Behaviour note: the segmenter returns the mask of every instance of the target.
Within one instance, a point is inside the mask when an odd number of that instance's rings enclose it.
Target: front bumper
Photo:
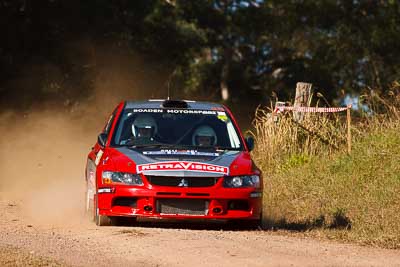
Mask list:
[[[155,219],[171,219],[175,220],[184,219],[219,220],[256,220],[260,219],[262,208],[262,192],[253,188],[224,188],[220,187],[216,188],[205,187],[203,188],[150,186],[150,188],[146,187],[112,186],[99,188],[98,191],[106,192],[97,194],[99,214],[106,216],[116,216],[133,217]]]

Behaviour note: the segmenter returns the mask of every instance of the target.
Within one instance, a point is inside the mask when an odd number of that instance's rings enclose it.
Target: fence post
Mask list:
[[[298,82],[296,85],[296,93],[295,98],[294,107],[308,106],[310,105],[309,100],[310,100],[312,84],[310,83]],[[293,117],[296,122],[301,122],[303,119],[304,115],[302,112],[298,112],[294,111],[293,113]]]
[[[276,124],[278,121],[278,115],[277,113],[281,112],[279,111],[279,107],[284,107],[286,103],[284,102],[277,101],[275,104],[275,108],[273,112],[272,111],[273,120]]]
[[[351,152],[352,146],[351,141],[352,143],[351,128],[351,109],[352,105],[351,104],[347,106],[347,145],[348,143],[347,151],[349,155]]]

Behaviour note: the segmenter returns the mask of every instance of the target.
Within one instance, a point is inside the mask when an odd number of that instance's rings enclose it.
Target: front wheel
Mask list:
[[[89,220],[93,222],[95,221],[95,211],[93,195],[91,199],[91,193],[89,189],[87,189],[85,195],[85,201],[84,216]],[[87,186],[86,188],[88,188]]]
[[[259,217],[260,218],[249,220],[232,220],[228,222],[228,225],[236,229],[240,229],[245,230],[243,229],[250,230],[262,230],[263,228],[263,219],[262,212]]]
[[[95,198],[94,213],[94,220],[97,226],[109,226],[111,225],[111,221],[109,217],[108,216],[100,215],[99,212],[97,197],[97,194]]]

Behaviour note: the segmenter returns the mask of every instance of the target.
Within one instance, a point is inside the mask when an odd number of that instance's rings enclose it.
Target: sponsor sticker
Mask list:
[[[133,112],[136,113],[163,113],[163,109],[159,109],[145,108],[137,108],[133,109]]]
[[[168,162],[161,162],[145,164],[137,165],[137,173],[142,173],[148,171],[184,171],[203,172],[212,173],[225,174],[227,175],[229,171],[228,167],[197,162],[177,161],[172,161]]]
[[[224,121],[222,122],[227,122],[228,120],[228,118],[225,112],[218,112],[217,114],[219,115],[217,116],[219,120]]]
[[[192,114],[211,115],[217,115],[217,111],[211,110],[202,110],[182,109],[170,109],[144,108],[134,108],[133,111],[133,113],[158,113],[177,114]]]
[[[95,165],[98,165],[104,152],[102,151],[104,150],[99,150],[97,154],[96,153]]]
[[[214,156],[216,157],[220,155],[219,153],[209,152],[203,152],[195,150],[187,150],[169,149],[161,149],[163,150],[155,151],[143,151],[143,154],[146,155],[184,155],[203,156]]]

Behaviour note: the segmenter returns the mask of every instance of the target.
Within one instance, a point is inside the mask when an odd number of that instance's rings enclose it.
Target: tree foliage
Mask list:
[[[400,5],[398,1],[388,0],[291,0],[287,1],[271,0],[206,0],[196,1],[174,0],[118,0],[114,1],[98,0],[0,0],[0,88],[1,100],[28,97],[24,103],[56,95],[61,98],[90,93],[92,79],[97,70],[87,67],[89,60],[85,54],[72,56],[71,43],[85,39],[95,44],[112,43],[139,52],[150,61],[165,65],[172,72],[171,81],[176,95],[195,96],[216,100],[226,97],[233,102],[245,99],[256,102],[267,101],[274,91],[281,98],[289,98],[297,81],[312,82],[330,101],[339,98],[341,90],[356,93],[367,86],[384,90],[399,77],[400,69],[397,61],[400,56]],[[22,79],[29,81],[29,88],[18,82]],[[56,77],[57,83],[49,82],[48,76]]]

